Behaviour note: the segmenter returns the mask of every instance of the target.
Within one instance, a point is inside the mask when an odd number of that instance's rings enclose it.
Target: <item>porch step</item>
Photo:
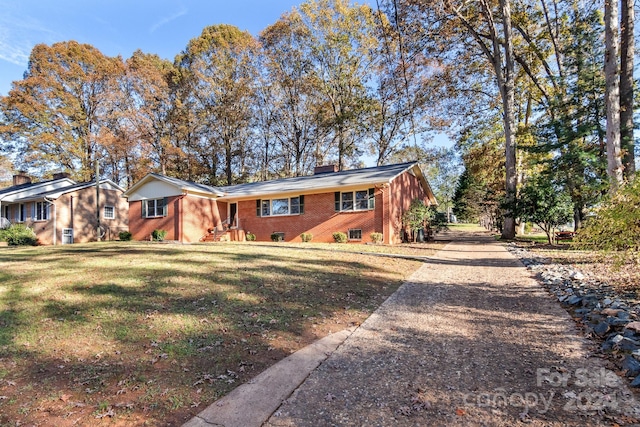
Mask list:
[[[209,233],[202,238],[201,241],[206,242],[228,241],[230,240],[228,231],[224,231],[226,232],[210,233]]]

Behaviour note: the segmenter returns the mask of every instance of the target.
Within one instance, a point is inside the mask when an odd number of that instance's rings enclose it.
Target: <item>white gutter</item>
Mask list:
[[[46,198],[48,197],[43,197],[44,200],[51,205],[53,205],[54,210],[53,215],[53,239],[52,244],[55,246],[57,242],[57,211],[55,202],[54,202],[50,200]]]

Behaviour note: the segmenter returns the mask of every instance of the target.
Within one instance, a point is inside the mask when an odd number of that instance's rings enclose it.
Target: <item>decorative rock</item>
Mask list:
[[[626,375],[629,377],[637,377],[640,373],[640,361],[629,355],[623,360],[622,365],[622,369],[627,371]]]
[[[585,277],[581,272],[575,271],[570,276],[571,279],[576,280],[583,280]]]
[[[593,328],[593,329],[595,333],[599,336],[603,337],[608,331],[609,333],[610,328],[609,324],[606,322],[602,322],[598,324]]]
[[[627,329],[629,329],[636,332],[640,332],[640,321],[634,321],[629,323],[624,327]]]
[[[578,296],[574,295],[575,296],[571,296],[567,301],[567,303],[571,305],[575,305],[579,304],[582,300],[582,298]]]
[[[623,351],[634,351],[640,348],[640,343],[634,340],[624,337],[617,345],[618,348]]]
[[[601,311],[601,312],[603,315],[615,317],[620,313],[620,310],[611,308],[607,308]]]
[[[630,315],[628,312],[624,311],[620,311],[617,315],[616,317],[622,320],[628,321],[630,317]]]

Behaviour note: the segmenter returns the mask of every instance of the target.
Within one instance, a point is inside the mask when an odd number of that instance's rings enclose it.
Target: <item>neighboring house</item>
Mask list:
[[[52,180],[32,184],[30,177],[20,173],[13,177],[13,186],[0,190],[0,216],[14,223],[22,223],[33,229],[40,243],[48,245],[88,242],[97,240],[97,211],[96,200],[97,194],[95,182],[77,183],[63,174],[56,174]],[[128,231],[128,205],[121,196],[125,190],[108,179],[100,180],[99,201],[100,222],[104,235],[100,237],[105,240],[117,239],[119,231]]]
[[[350,241],[369,242],[371,233],[378,232],[383,234],[383,242],[388,244],[401,243],[403,233],[401,217],[415,198],[421,199],[429,206],[437,203],[429,185],[417,162],[406,163],[337,172],[334,166],[316,168],[314,175],[221,187],[207,186],[152,173],[146,176],[123,194],[129,200],[130,230],[135,240],[149,240],[154,229],[167,230],[166,239],[186,242],[204,241],[211,234],[223,230],[228,240],[243,240],[248,232],[254,233],[259,241],[270,241],[272,233],[281,233],[285,241],[301,241],[300,233],[312,233],[314,242],[333,242],[333,232],[341,231],[347,234]]]

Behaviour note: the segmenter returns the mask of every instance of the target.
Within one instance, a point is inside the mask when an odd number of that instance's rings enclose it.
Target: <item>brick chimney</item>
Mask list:
[[[13,175],[13,186],[16,186],[26,184],[31,184],[31,177],[27,175],[25,171],[21,171],[17,174]]]
[[[327,173],[333,173],[338,172],[338,166],[334,164],[335,165],[330,165],[316,166],[314,169],[314,175],[322,174]]]
[[[53,174],[53,180],[57,180],[67,178],[69,177],[69,174],[65,172],[58,172]]]

